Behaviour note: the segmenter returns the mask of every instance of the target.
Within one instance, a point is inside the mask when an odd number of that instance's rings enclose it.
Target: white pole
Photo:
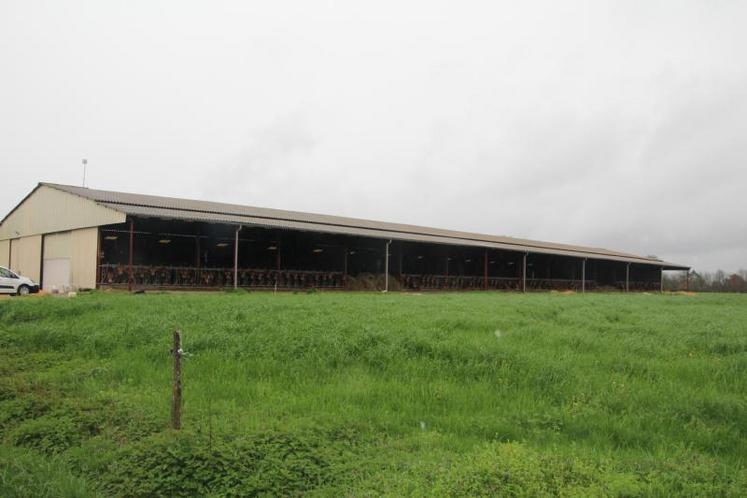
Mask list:
[[[386,242],[385,247],[385,287],[384,292],[388,292],[389,288],[389,246],[391,242],[391,240]]]
[[[586,271],[586,259],[585,257],[582,261],[582,293],[585,293],[585,289]]]
[[[625,292],[629,292],[629,283],[630,267],[630,263],[627,263],[626,268],[626,273],[625,288]]]
[[[237,286],[238,270],[238,263],[239,241],[239,233],[243,227],[240,224],[236,229],[235,233],[234,250],[233,286],[234,289],[237,289],[238,285]]]
[[[660,267],[660,293],[663,293],[664,288],[663,283],[663,267]]]
[[[83,182],[82,186],[85,187],[86,185],[86,173],[87,159],[83,158],[85,159],[82,159],[83,169]]]

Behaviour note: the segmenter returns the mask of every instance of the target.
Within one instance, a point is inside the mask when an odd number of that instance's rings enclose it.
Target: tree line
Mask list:
[[[678,272],[664,275],[663,285],[665,290],[677,291],[688,290],[696,292],[747,292],[747,270],[741,269],[734,273],[730,274],[721,270],[713,272],[699,272],[692,270],[687,275],[683,272]]]

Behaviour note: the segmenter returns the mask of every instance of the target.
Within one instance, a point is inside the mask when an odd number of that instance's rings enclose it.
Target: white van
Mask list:
[[[39,290],[39,285],[35,283],[30,279],[19,275],[4,267],[0,266],[0,293],[9,294],[27,295],[30,293],[37,293]]]

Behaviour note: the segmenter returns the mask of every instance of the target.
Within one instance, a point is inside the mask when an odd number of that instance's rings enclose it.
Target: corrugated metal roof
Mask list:
[[[137,216],[263,226],[399,240],[492,248],[525,252],[550,254],[637,263],[664,267],[670,269],[688,269],[687,266],[668,263],[660,260],[611,250],[490,235],[359,219],[204,201],[97,190],[73,186],[45,183],[45,185],[93,200],[102,205],[133,216]]]

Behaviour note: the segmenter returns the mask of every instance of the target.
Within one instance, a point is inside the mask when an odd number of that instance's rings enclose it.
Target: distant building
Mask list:
[[[617,251],[366,220],[201,201],[104,191],[42,182],[0,222],[0,263],[40,282],[43,289],[88,288],[218,288],[233,287],[287,289],[324,288],[364,288],[430,290],[500,289],[505,290],[557,289],[589,290],[596,289],[660,290],[663,270],[688,270],[686,266]]]

